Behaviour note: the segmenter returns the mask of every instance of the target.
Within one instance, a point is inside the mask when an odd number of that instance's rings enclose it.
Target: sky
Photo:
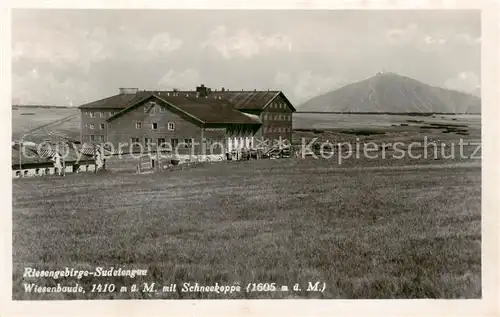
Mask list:
[[[319,10],[303,11],[268,10],[93,10],[15,9],[12,14],[12,96],[14,104],[43,104],[75,106],[116,94],[120,87],[165,90],[176,88],[190,90],[201,84],[218,90],[223,87],[230,90],[282,90],[294,105],[298,105],[313,97],[336,89],[346,84],[366,79],[381,71],[389,71],[433,85],[476,94],[480,92],[481,26],[480,11],[430,11]]]

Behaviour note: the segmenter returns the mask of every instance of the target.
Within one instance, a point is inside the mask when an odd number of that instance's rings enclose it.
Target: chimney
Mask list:
[[[222,86],[221,91],[224,92],[225,90],[224,86],[223,88]]]
[[[139,90],[138,88],[119,88],[119,94],[136,94]]]
[[[199,93],[200,97],[204,97],[208,96],[208,95],[211,91],[211,89],[204,86],[204,84],[199,85],[201,86],[196,87],[196,92]]]

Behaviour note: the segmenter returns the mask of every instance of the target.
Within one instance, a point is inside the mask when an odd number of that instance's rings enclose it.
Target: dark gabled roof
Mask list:
[[[171,91],[139,91],[136,93],[124,93],[115,95],[79,106],[80,109],[123,109],[127,108],[141,99],[144,99],[152,93],[162,98],[167,97],[178,97],[197,98],[197,92],[193,91],[179,91],[175,92]],[[211,91],[207,99],[214,98],[220,98],[229,101],[235,109],[248,110],[255,110],[262,109],[276,97],[281,94],[284,96],[281,91]],[[296,110],[291,106],[294,111]]]
[[[198,97],[194,94],[190,97],[186,97],[186,93],[180,93],[173,95],[162,92],[149,91],[149,92],[141,91],[130,106],[107,119],[108,122],[117,119],[129,111],[142,104],[142,102],[152,98],[156,98],[177,111],[190,117],[201,124],[205,123],[216,124],[214,123],[235,124],[262,124],[258,117],[245,114],[235,109],[233,104],[227,100],[215,98],[214,96]]]
[[[51,163],[48,159],[40,157],[36,152],[28,148],[25,148],[24,153],[22,153],[21,162],[21,164],[28,164]],[[12,155],[11,159],[12,165],[18,165],[19,163],[20,154],[19,147],[17,146],[13,146],[12,149]]]
[[[40,164],[53,163],[52,159],[57,153],[55,147],[39,147],[25,146],[24,152],[21,158],[21,164]],[[88,153],[82,148],[74,148],[71,144],[66,152],[61,149],[60,153],[63,155],[66,162],[76,162],[79,158],[82,160],[89,160],[88,156],[92,156],[91,158],[93,161],[93,153]],[[12,165],[19,165],[19,155],[20,157],[19,145],[15,144],[17,145],[12,146],[12,158],[11,156]],[[78,153],[82,153],[84,155],[80,157]]]
[[[133,93],[122,93],[124,94],[119,94],[102,99],[85,104],[78,107],[80,109],[119,109],[128,107],[131,102],[138,96]]]
[[[277,96],[279,95],[280,91],[240,91],[242,92],[234,91],[218,91],[216,92],[211,92],[210,95],[212,97],[220,97],[232,103],[236,109],[246,109],[251,110],[258,109],[262,109]]]
[[[239,124],[261,124],[261,121],[257,118],[245,114],[235,109],[233,104],[227,100],[223,99],[216,99],[215,97],[210,95],[206,97],[198,97],[166,96],[162,95],[157,97],[177,107],[183,111],[190,114],[205,123],[216,123]]]

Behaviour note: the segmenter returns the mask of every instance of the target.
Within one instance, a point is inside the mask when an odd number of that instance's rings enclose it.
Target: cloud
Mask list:
[[[158,82],[158,87],[162,89],[170,89],[177,88],[183,90],[188,90],[192,89],[198,85],[202,82],[201,77],[198,71],[194,69],[190,68],[180,72],[176,72],[172,70],[168,71]]]
[[[441,32],[433,32],[437,34],[431,34],[421,29],[415,24],[408,24],[406,27],[397,29],[391,29],[385,32],[385,37],[389,44],[400,46],[413,46],[424,52],[439,51],[454,49],[458,46],[473,46],[480,45],[481,41],[481,37],[474,37],[467,33]]]
[[[162,33],[147,37],[141,36],[125,28],[111,34],[105,29],[101,27],[94,27],[87,31],[69,26],[62,28],[40,28],[33,26],[24,28],[18,35],[13,45],[12,57],[14,64],[23,60],[28,60],[40,63],[48,63],[57,67],[76,67],[88,72],[92,64],[121,56],[125,53],[137,59],[142,58],[148,58],[152,54],[163,56],[179,49],[182,45],[182,40],[171,37],[168,33]]]
[[[42,73],[36,68],[22,77],[13,73],[12,80],[12,87],[15,92],[14,100],[21,104],[46,104],[45,100],[50,100],[50,104],[58,105],[71,106],[77,105],[78,100],[85,100],[88,93],[91,89],[90,83],[72,78],[61,80],[57,78],[53,73]]]
[[[106,30],[102,28],[94,28],[90,31],[84,31],[75,29],[71,30],[70,27],[63,29],[48,29],[33,27],[29,27],[24,29],[13,44],[12,53],[13,62],[15,63],[25,59],[40,63],[49,63],[55,66],[62,66],[66,64],[74,64],[87,69],[91,63],[104,60],[112,57],[112,52],[107,49],[108,36]]]
[[[473,72],[469,71],[465,71],[457,73],[457,75],[447,79],[445,82],[445,86],[450,89],[456,90],[464,92],[476,94],[481,91],[481,84],[479,76]]]
[[[225,26],[218,26],[211,32],[208,40],[201,43],[201,48],[206,48],[211,47],[220,53],[224,58],[228,59],[238,57],[250,58],[262,54],[275,51],[286,51],[291,52],[293,47],[291,38],[288,36],[281,33],[277,33],[269,35],[264,35],[260,33],[251,33],[249,30],[241,29],[235,32],[232,36],[228,34]]]
[[[138,87],[143,89],[172,88],[192,89],[202,83],[212,87],[227,87],[235,89],[282,89],[294,103],[338,87],[338,83],[354,82],[373,75],[383,68],[430,84],[444,87],[447,80],[450,86],[466,85],[456,77],[462,70],[480,74],[480,12],[431,10],[385,11],[275,11],[247,11],[210,10],[206,11],[122,10],[26,10],[13,10],[12,30],[13,58],[12,72],[16,76],[13,97],[19,96],[37,103],[67,103],[66,96],[80,104],[115,94],[120,86]],[[55,86],[66,90],[49,93]],[[31,73],[35,68],[39,77]]]
[[[168,54],[177,50],[181,48],[183,41],[179,39],[173,37],[168,33],[162,33],[153,36],[148,44],[146,40],[138,41],[134,48],[138,51],[146,51],[151,52],[158,55],[162,55]]]
[[[413,24],[408,24],[407,27],[399,29],[391,29],[387,31],[385,35],[387,40],[392,44],[408,44],[413,42],[415,38],[419,35],[419,33],[417,25]]]
[[[299,103],[315,96],[323,94],[338,88],[348,83],[344,79],[333,76],[327,76],[314,73],[308,70],[293,73],[280,71],[275,74],[274,79],[274,83],[288,94]]]

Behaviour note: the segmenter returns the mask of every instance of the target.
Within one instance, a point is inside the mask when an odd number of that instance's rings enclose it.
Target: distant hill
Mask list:
[[[12,105],[12,108],[42,108],[46,109],[59,108],[72,108],[68,106],[46,105]]]
[[[392,73],[379,73],[374,76],[362,81],[347,85],[339,89],[313,98],[297,107],[297,111],[344,112],[359,112],[404,113],[408,112],[419,113],[428,113],[432,112],[441,113],[481,113],[481,99],[476,96],[456,91],[431,86],[410,78]]]

